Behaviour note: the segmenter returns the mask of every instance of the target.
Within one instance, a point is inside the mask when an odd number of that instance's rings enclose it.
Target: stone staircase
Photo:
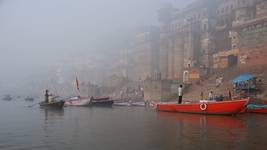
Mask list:
[[[247,71],[242,71],[234,67],[232,68],[223,70],[219,70],[214,73],[208,77],[207,78],[207,79],[203,81],[198,84],[194,84],[189,87],[185,92],[184,99],[190,101],[199,101],[200,97],[202,91],[205,99],[209,98],[208,97],[208,93],[211,91],[213,91],[214,95],[219,95],[228,96],[228,90],[231,89],[232,89],[232,85],[231,80],[235,77],[241,74],[246,72]],[[221,85],[217,87],[216,86],[216,77],[219,77],[217,76],[221,76],[223,77],[223,81]]]

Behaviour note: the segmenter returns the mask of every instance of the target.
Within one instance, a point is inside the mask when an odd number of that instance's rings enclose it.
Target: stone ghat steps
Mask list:
[[[221,95],[228,96],[228,90],[231,89],[232,89],[232,85],[231,80],[237,76],[244,73],[251,72],[248,70],[241,70],[235,67],[232,68],[221,70],[216,71],[213,75],[209,76],[208,79],[203,81],[199,84],[194,84],[188,88],[187,92],[185,93],[184,98],[190,100],[199,100],[201,97],[201,92],[203,92],[204,98],[208,98],[208,93],[211,91],[213,91],[214,95]],[[223,81],[221,85],[217,87],[216,86],[216,77],[218,77],[221,76],[223,77]]]
[[[208,97],[208,93],[212,90],[213,91],[215,95],[221,95],[228,96],[228,89],[232,89],[232,85],[231,80],[237,76],[244,73],[251,73],[255,75],[256,76],[265,77],[266,82],[267,80],[267,66],[261,66],[257,67],[249,68],[241,70],[237,68],[232,68],[219,71],[215,73],[206,80],[203,81],[199,84],[194,84],[189,87],[188,87],[187,91],[185,91],[184,99],[187,100],[199,101],[201,92],[203,92],[204,96],[204,98],[207,98]],[[223,80],[222,84],[218,87],[216,87],[215,82],[217,76],[218,76],[221,75],[223,76]],[[267,93],[267,91],[264,92]]]
[[[186,100],[190,100],[197,101],[201,98],[201,92],[203,92],[204,98],[205,99],[209,98],[208,97],[208,93],[211,91],[213,91],[214,95],[222,95],[227,96],[228,94],[228,89],[232,88],[231,87],[231,84],[227,83],[224,83],[218,87],[216,87],[214,83],[214,85],[194,85],[188,89],[187,93],[184,95],[184,99]]]

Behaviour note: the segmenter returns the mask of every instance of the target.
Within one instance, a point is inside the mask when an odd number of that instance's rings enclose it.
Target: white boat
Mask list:
[[[133,106],[145,107],[146,106],[145,102],[134,102],[130,104]]]
[[[131,103],[127,102],[116,102],[112,105],[119,106],[131,106]]]
[[[85,97],[75,96],[77,97],[72,97],[68,99],[65,100],[65,105],[68,106],[88,106],[90,104],[91,100],[91,98],[89,97]]]

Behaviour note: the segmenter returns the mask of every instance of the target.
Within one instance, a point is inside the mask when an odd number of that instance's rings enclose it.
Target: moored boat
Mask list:
[[[3,95],[5,96],[1,99],[7,101],[11,101],[12,99],[13,98],[9,95]]]
[[[264,105],[248,104],[246,108],[246,112],[251,113],[260,113],[267,114],[267,105],[266,104]]]
[[[159,111],[167,111],[171,112],[188,113],[204,114],[217,115],[231,115],[238,114],[243,108],[244,110],[245,105],[248,103],[249,99],[242,99],[238,100],[234,100],[217,102],[211,101],[202,102],[194,103],[179,104],[171,103],[161,103],[157,104],[156,109]]]
[[[77,97],[72,97],[68,99],[65,100],[65,105],[68,106],[87,106],[89,105],[91,100],[90,97],[85,97],[75,96]]]
[[[134,102],[130,104],[133,106],[140,107],[145,107],[146,106],[145,102]]]
[[[131,106],[131,103],[127,102],[116,102],[112,105],[119,106]]]
[[[92,106],[112,106],[114,102],[113,100],[112,100],[108,97],[97,98],[91,97],[91,100],[89,105]]]
[[[47,102],[44,101],[39,103],[40,107],[45,108],[54,108],[59,109],[63,108],[65,102],[63,101],[61,101]]]

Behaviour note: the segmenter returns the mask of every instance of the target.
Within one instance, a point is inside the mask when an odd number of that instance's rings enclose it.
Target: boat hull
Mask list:
[[[40,107],[45,108],[51,108],[62,109],[64,105],[65,102],[63,101],[59,101],[55,102],[50,102],[52,103],[43,102],[39,103]]]
[[[117,102],[112,105],[119,106],[124,106],[128,107],[132,105],[128,102]]]
[[[248,109],[247,112],[250,113],[258,113],[267,114],[267,108],[256,108],[254,109]]]
[[[131,104],[132,106],[141,107],[145,107],[146,106],[145,102],[135,102]]]
[[[267,105],[265,104],[266,105],[261,105],[249,104],[246,109],[246,112],[251,113],[258,113],[267,114]]]
[[[89,105],[90,106],[104,106],[108,107],[113,105],[114,101],[112,100],[92,100]]]
[[[238,114],[245,106],[248,102],[248,99],[244,99],[240,100],[229,101],[215,102],[198,103],[182,104],[171,104],[163,103],[157,104],[156,109],[159,111],[178,112],[181,113],[192,113],[199,114],[218,115],[231,115]]]
[[[83,98],[73,99],[71,99],[65,100],[65,105],[68,106],[88,106],[90,103],[90,98],[84,97]]]

